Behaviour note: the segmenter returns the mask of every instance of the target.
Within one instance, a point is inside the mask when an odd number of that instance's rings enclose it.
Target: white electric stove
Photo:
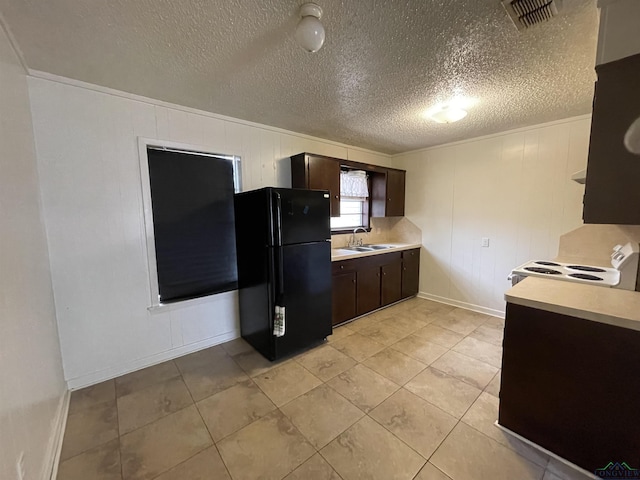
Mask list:
[[[559,280],[584,283],[606,287],[619,288],[630,290],[635,290],[637,282],[639,251],[639,245],[629,243],[623,246],[618,245],[614,248],[611,257],[612,268],[548,261],[530,261],[512,270],[510,279],[514,285],[528,276],[544,277]]]

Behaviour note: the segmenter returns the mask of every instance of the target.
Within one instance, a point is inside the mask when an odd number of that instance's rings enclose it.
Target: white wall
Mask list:
[[[137,140],[139,136],[205,146],[221,153],[240,155],[242,159],[244,189],[291,185],[288,156],[305,151],[380,164],[391,162],[389,157],[289,132],[226,118],[52,77],[29,79],[45,219],[49,241],[54,293],[57,309],[65,376],[71,388],[83,386],[236,337],[239,333],[236,292],[217,295],[149,312],[150,298]]]
[[[423,231],[420,279],[420,290],[425,296],[496,314],[505,311],[503,295],[510,285],[506,278],[512,268],[531,259],[553,259],[557,254],[560,235],[581,225],[583,187],[570,180],[571,174],[586,167],[591,117],[579,117],[573,119],[414,152],[394,157],[395,166],[407,169],[406,216]],[[481,237],[490,237],[490,248],[481,247]]]
[[[600,0],[598,4],[600,8],[600,21],[596,65],[614,61],[631,55],[640,54],[640,2],[636,0]]]
[[[16,479],[16,463],[20,452],[24,452],[26,479],[45,478],[52,464],[56,438],[64,420],[64,404],[66,388],[63,378],[45,233],[40,207],[38,180],[26,76],[0,23],[0,143],[2,150],[0,157],[0,446],[0,479]]]

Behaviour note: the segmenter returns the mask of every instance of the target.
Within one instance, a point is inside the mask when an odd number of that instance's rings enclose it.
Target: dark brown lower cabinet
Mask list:
[[[402,264],[401,258],[398,261],[384,265],[381,268],[382,279],[381,286],[381,299],[382,305],[387,305],[401,300]]]
[[[368,266],[357,270],[356,283],[356,314],[360,315],[376,309],[381,306],[381,290],[380,267],[376,265],[374,266]]]
[[[356,272],[351,272],[335,274],[332,279],[333,301],[332,305],[333,309],[332,322],[334,325],[345,321],[356,316]]]
[[[333,262],[332,266],[333,278],[333,324],[335,325],[414,295],[418,293],[419,261],[419,248],[405,251],[386,253],[348,260]]]
[[[633,330],[588,320],[508,303],[506,315],[500,397],[499,424],[592,473],[612,462],[625,462],[633,468],[640,468],[640,409],[638,404],[640,397],[640,331]]]
[[[420,249],[414,249],[410,250],[402,251],[402,286],[401,297],[405,298],[413,296],[418,293],[419,283],[420,253]]]

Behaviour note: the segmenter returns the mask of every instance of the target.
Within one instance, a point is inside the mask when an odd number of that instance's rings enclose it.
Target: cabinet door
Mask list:
[[[368,267],[358,268],[357,275],[357,315],[361,315],[381,307],[381,291],[380,266]]]
[[[397,170],[387,170],[386,195],[386,209],[385,216],[404,216],[405,212],[405,172]]]
[[[420,249],[414,249],[412,250],[404,251],[402,257],[402,298],[406,298],[418,294],[419,285]]]
[[[382,305],[387,305],[395,302],[401,300],[401,288],[402,266],[401,260],[390,264],[384,265],[381,268],[382,277],[381,288],[381,297]]]
[[[309,155],[308,158],[308,189],[330,190],[331,202],[331,216],[336,217],[340,216],[340,164],[336,159]]]
[[[640,95],[638,95],[638,85],[640,81],[640,55],[635,55],[617,61],[597,66],[598,80],[596,86],[592,119],[583,218],[586,223],[609,224],[640,224],[640,191],[638,184],[640,177],[640,156],[630,152],[624,147],[623,139],[631,124],[640,117]]]
[[[333,325],[339,324],[356,316],[356,272],[349,272],[341,274],[334,274],[332,278],[332,288],[333,292],[332,301],[332,321]]]
[[[640,363],[640,332],[634,330],[523,306],[507,303],[503,350],[499,412],[499,421],[501,425],[591,472],[608,464],[611,457],[627,459],[629,465],[636,468],[640,465],[640,437],[637,428],[629,428],[629,418],[637,425],[640,384],[637,374],[637,367]],[[599,352],[591,356],[585,352]]]

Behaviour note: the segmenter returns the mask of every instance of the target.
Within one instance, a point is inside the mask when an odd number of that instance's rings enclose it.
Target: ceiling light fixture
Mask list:
[[[435,121],[439,123],[452,123],[460,120],[465,117],[468,113],[467,111],[461,108],[453,106],[441,106],[437,109],[432,111],[428,116]]]
[[[456,98],[448,102],[443,102],[438,104],[424,112],[423,116],[430,118],[439,123],[452,123],[460,120],[467,116],[468,112],[467,109],[478,103],[475,99],[463,98]]]
[[[314,3],[305,3],[300,8],[301,19],[296,28],[295,37],[296,41],[308,52],[312,53],[317,52],[323,46],[325,38],[325,31],[320,19],[323,13],[321,7]]]

